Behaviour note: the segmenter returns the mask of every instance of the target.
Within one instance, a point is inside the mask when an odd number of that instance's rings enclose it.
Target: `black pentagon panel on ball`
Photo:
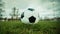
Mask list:
[[[30,23],[34,23],[36,19],[34,16],[30,16],[32,17],[29,17],[29,21]]]
[[[32,8],[27,8],[29,9],[27,10],[34,11],[34,9]]]
[[[21,15],[22,20],[24,16],[24,11]]]

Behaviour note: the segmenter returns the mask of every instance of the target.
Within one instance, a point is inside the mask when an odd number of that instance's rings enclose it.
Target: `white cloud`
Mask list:
[[[43,1],[45,0],[3,0],[5,3],[6,15],[10,15],[8,14],[11,13],[13,7],[17,7],[15,8],[19,9],[20,16],[21,14],[26,8],[30,7],[35,8],[38,13],[39,11],[40,17],[48,16],[49,14],[51,18],[52,16],[55,12],[53,11],[54,9],[53,10],[54,6],[55,4],[56,6],[57,2],[51,2],[48,0]],[[51,9],[48,9],[49,8]]]

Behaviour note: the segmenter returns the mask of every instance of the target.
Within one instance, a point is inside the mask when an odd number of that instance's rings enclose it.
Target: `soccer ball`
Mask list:
[[[39,17],[38,13],[35,9],[31,8],[28,8],[28,9],[24,11],[21,15],[21,19],[22,23],[31,24],[33,24],[38,23],[39,19]]]

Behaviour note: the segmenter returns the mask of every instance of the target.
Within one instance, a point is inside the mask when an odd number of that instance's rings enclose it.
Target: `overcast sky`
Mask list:
[[[11,13],[13,7],[15,7],[21,11],[29,7],[33,7],[33,8],[37,9],[37,10],[39,13],[41,17],[48,16],[52,17],[55,13],[56,15],[56,16],[60,16],[59,12],[60,14],[60,0],[3,0],[5,3],[5,7],[6,15],[10,15],[8,14]],[[59,15],[57,15],[57,14],[58,14]]]

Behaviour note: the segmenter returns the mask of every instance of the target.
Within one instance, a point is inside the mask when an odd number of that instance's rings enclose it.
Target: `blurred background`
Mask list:
[[[24,12],[27,8],[31,7],[36,9],[34,10],[38,10],[35,12],[39,12],[39,15],[40,19],[45,19],[49,18],[50,19],[55,18],[59,18],[60,16],[60,0],[0,0],[0,19],[2,17],[3,18],[7,18],[8,19],[13,17],[14,18],[20,18],[22,12]]]

